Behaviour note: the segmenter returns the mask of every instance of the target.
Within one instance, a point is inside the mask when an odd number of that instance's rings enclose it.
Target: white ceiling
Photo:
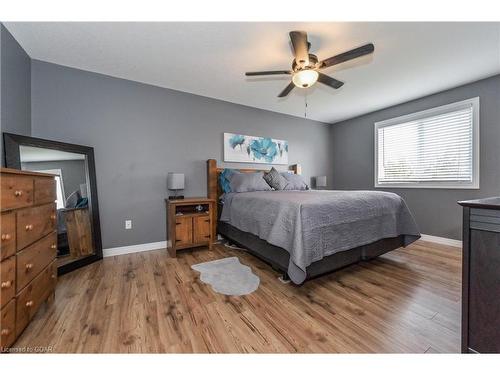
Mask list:
[[[336,122],[500,73],[500,23],[304,23],[17,23],[5,23],[9,30],[32,58],[205,96],[300,117],[304,117],[304,99],[307,92],[308,110],[307,117],[324,122]],[[372,56],[326,69],[326,73],[346,83],[341,89],[335,90],[319,84],[309,89],[294,89],[287,98],[280,99],[276,96],[288,83],[289,77],[254,78],[250,80],[244,76],[244,71],[288,69],[293,61],[287,32],[297,29],[307,31],[312,44],[311,51],[323,59],[369,42],[375,43],[375,51]]]
[[[41,162],[54,161],[77,160],[85,160],[85,155],[57,150],[36,147],[26,146],[20,145],[20,160],[22,163],[27,162]]]

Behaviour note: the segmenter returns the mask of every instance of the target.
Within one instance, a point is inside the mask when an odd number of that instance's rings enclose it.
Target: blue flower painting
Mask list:
[[[242,149],[242,145],[244,144],[245,140],[245,136],[236,134],[229,139],[229,142],[230,146],[234,149],[237,147],[235,146],[240,146],[240,149]]]
[[[278,140],[267,137],[260,137],[237,134],[229,133],[224,133],[224,161],[229,162],[245,162],[256,163],[279,164],[288,164],[288,142],[283,140]]]
[[[253,153],[254,157],[258,159],[264,159],[268,163],[272,163],[278,151],[277,143],[273,142],[271,138],[263,138],[261,139],[255,139],[250,143],[250,148]]]

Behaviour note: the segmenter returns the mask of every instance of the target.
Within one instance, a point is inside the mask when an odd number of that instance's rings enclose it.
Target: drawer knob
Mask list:
[[[56,279],[56,274],[51,274],[51,278],[54,279]]]
[[[1,283],[1,289],[5,289],[10,288],[12,284],[11,281],[5,281]]]
[[[1,240],[9,240],[11,239],[11,235],[9,234],[2,234],[1,236]]]
[[[30,301],[27,301],[25,305],[27,306],[25,307],[32,307],[34,303],[31,299]]]
[[[22,196],[22,190],[16,190],[14,193],[15,196],[18,197]]]
[[[28,271],[32,269],[34,265],[32,264],[34,263],[27,263],[25,266],[26,270]]]
[[[54,220],[56,219],[56,215],[55,214],[51,214],[50,217],[53,221]]]
[[[6,336],[10,334],[10,330],[6,328],[5,328],[1,330],[1,336]]]
[[[31,224],[29,224],[25,226],[26,231],[31,231],[33,229],[33,225]]]
[[[56,244],[52,244],[51,247],[51,249],[56,249],[57,248]]]

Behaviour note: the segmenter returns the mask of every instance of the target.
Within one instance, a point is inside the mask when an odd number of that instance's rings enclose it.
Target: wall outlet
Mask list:
[[[132,229],[132,220],[125,220],[125,229]]]

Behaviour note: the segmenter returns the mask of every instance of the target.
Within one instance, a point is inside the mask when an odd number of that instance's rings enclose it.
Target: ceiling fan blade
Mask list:
[[[374,44],[370,43],[351,50],[326,59],[321,62],[319,67],[320,69],[335,65],[369,54],[374,52]]]
[[[318,71],[318,82],[320,82],[335,89],[337,89],[343,86],[344,84],[344,82],[339,81],[333,78],[322,73],[319,73]]]
[[[285,70],[282,70],[278,71],[269,71],[251,72],[246,72],[245,75],[248,76],[253,76],[272,75],[276,75],[291,74],[291,71]]]
[[[292,90],[295,86],[293,82],[289,82],[291,83],[277,96],[280,97],[286,97]]]
[[[307,40],[307,33],[303,31],[292,31],[289,33],[292,44],[294,50],[296,63],[301,66],[305,66],[309,64],[309,53],[308,53],[310,45]]]

